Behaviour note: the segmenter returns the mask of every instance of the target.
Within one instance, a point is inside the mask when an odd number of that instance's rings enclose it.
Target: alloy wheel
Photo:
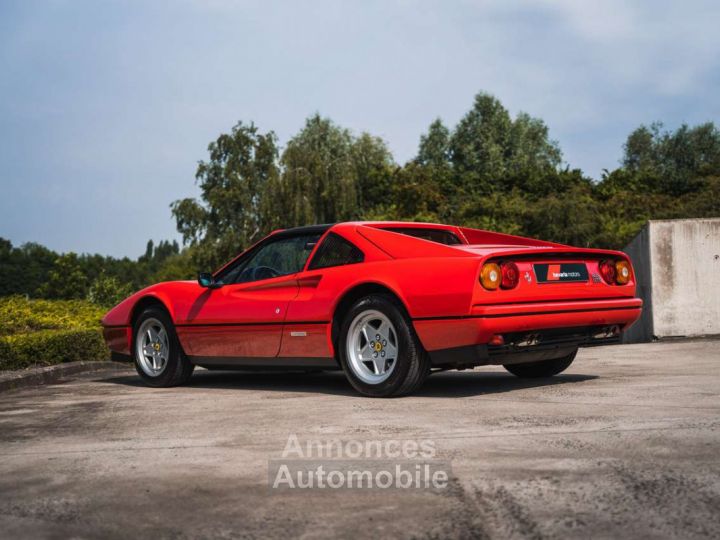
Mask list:
[[[350,325],[347,335],[346,349],[348,362],[353,372],[359,379],[368,384],[378,384],[388,379],[393,372],[397,363],[399,349],[397,335],[395,328],[389,318],[381,312],[376,310],[368,310],[357,315]]]
[[[169,341],[168,334],[163,324],[157,318],[147,318],[141,325],[138,330],[136,337],[136,357],[140,366],[144,373],[151,377],[157,377],[162,373],[167,365],[170,354]]]

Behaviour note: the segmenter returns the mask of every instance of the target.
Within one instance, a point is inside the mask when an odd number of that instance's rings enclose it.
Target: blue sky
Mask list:
[[[18,244],[33,240],[60,251],[96,252],[137,257],[148,239],[178,238],[168,206],[173,200],[198,193],[193,180],[197,161],[205,158],[208,143],[239,120],[253,121],[263,130],[275,130],[282,144],[301,128],[305,118],[316,111],[357,132],[364,130],[384,138],[400,164],[414,156],[420,135],[436,116],[452,126],[470,108],[474,94],[482,90],[495,94],[514,114],[521,110],[544,119],[563,150],[565,161],[598,179],[603,168],[616,168],[627,133],[639,125],[661,119],[668,127],[720,120],[720,3],[713,1],[469,1],[258,2],[221,0],[172,1],[64,1],[0,0],[0,235]]]

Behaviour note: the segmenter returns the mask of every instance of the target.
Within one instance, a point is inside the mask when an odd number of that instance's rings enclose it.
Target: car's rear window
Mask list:
[[[438,229],[413,227],[392,227],[383,229],[386,230],[402,234],[447,245],[457,245],[462,243],[458,237],[450,231],[442,229]]]

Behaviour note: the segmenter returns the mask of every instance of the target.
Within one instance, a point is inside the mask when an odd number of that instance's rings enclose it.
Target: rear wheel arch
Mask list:
[[[350,384],[363,395],[375,397],[392,397],[408,394],[420,387],[431,370],[429,357],[420,343],[402,304],[390,295],[383,293],[370,293],[362,296],[354,302],[347,313],[343,317],[338,336],[337,357]]]
[[[410,321],[408,309],[397,293],[388,287],[384,285],[374,282],[367,282],[354,286],[345,292],[339,301],[336,305],[333,313],[331,335],[332,343],[336,353],[341,326],[345,316],[353,305],[359,300],[371,295],[381,295],[389,297],[401,310]],[[337,362],[337,353],[335,356]]]

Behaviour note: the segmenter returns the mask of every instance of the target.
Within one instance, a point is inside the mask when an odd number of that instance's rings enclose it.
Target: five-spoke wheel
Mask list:
[[[152,386],[161,387],[173,386],[185,383],[190,377],[194,368],[183,352],[174,329],[172,322],[166,311],[159,307],[153,306],[144,310],[135,321],[133,329],[133,353],[136,370],[146,383]]]
[[[148,376],[155,377],[159,375],[165,368],[168,361],[170,349],[167,332],[162,322],[151,317],[144,320],[137,331],[136,346],[136,357],[141,368]]]
[[[392,323],[386,315],[376,310],[368,310],[357,315],[351,324],[347,341],[347,354],[352,371],[363,381],[369,384],[376,384],[385,380],[392,374],[398,355],[398,343],[396,331]]]
[[[412,392],[422,384],[430,371],[429,360],[418,339],[403,307],[392,297],[378,294],[359,299],[345,315],[340,328],[338,350],[340,362],[350,382],[356,390],[365,395],[379,397],[398,396]]]

